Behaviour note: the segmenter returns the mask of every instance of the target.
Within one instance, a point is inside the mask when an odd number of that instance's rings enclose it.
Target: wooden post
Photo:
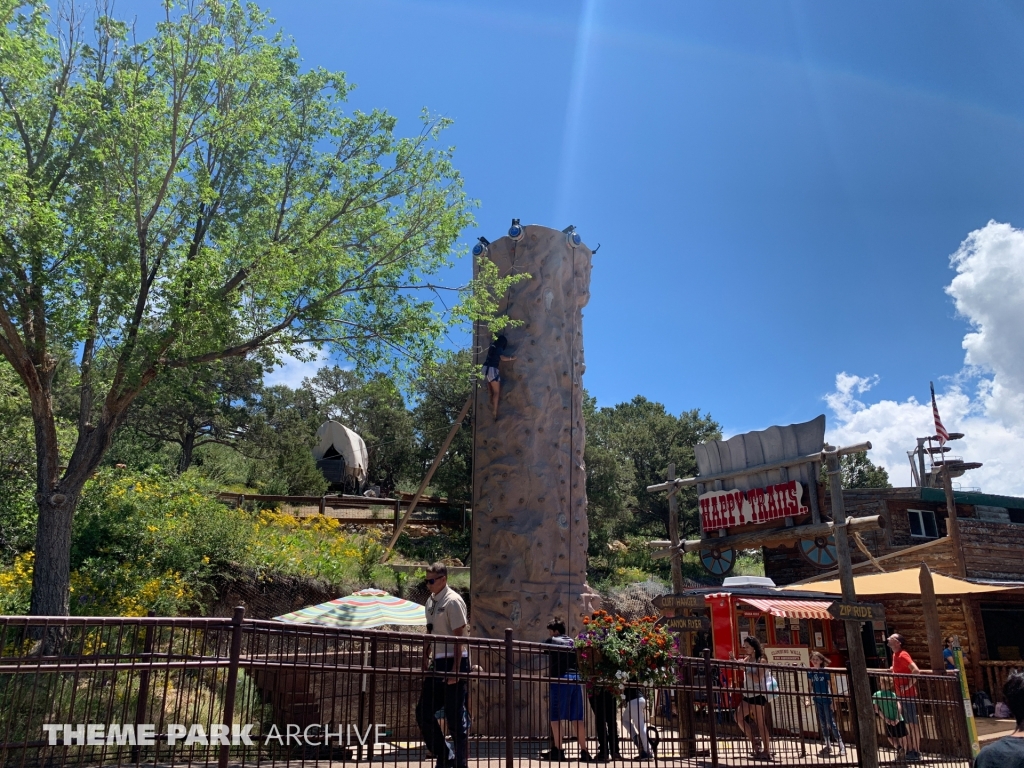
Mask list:
[[[711,539],[709,542],[720,548],[743,549],[775,545],[804,538],[825,537],[835,534],[835,522],[826,522],[816,525],[807,525],[764,531],[756,531]],[[885,518],[879,515],[852,518],[847,523],[847,531],[870,530],[886,527]],[[655,540],[647,543],[656,551],[651,555],[656,558],[668,557],[672,551],[672,541]],[[682,541],[678,549],[683,552],[697,551],[709,545],[708,539]]]
[[[939,622],[937,604],[931,572],[926,563],[921,562],[919,578],[925,626],[932,674],[945,675],[945,666],[942,653],[943,643]]]
[[[403,518],[396,526],[392,537],[385,550],[382,562],[386,561],[390,555],[402,529],[409,520],[419,501],[450,445],[467,414],[474,398],[472,394],[466,401],[440,449],[433,461]]]
[[[515,730],[514,726],[515,700],[513,684],[513,628],[505,628],[505,674],[504,678],[505,696],[505,756],[506,768],[514,768],[514,740]]]
[[[401,503],[400,494],[396,491],[396,498],[394,502],[394,519],[393,532],[397,531],[400,524],[401,514]]]
[[[677,493],[673,492],[669,494],[669,535],[672,546],[671,571],[674,594],[680,594],[684,588],[681,570],[681,560],[682,554],[679,550],[679,543],[680,539],[679,530]],[[667,470],[667,482],[672,483],[675,479],[675,463],[669,463]]]
[[[960,597],[964,615],[970,652],[971,678],[975,692],[984,688],[983,674],[980,663],[982,659],[982,650],[975,620],[973,606],[968,596],[964,595]]]
[[[868,677],[860,620],[845,621],[850,663],[851,686],[856,710],[857,734],[859,758],[862,768],[878,768],[878,750],[874,722],[870,684]],[[856,602],[856,598],[847,532],[845,506],[841,484],[841,475],[839,451],[827,444],[821,456],[827,467],[831,498],[838,567],[844,602]]]
[[[960,532],[954,495],[951,478],[945,464],[941,469],[942,481],[945,494],[947,509],[947,532],[950,539],[958,574],[962,579],[967,577],[966,566],[961,545]]]

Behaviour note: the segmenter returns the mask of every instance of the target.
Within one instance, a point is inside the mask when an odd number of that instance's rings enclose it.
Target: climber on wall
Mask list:
[[[500,362],[514,361],[516,357],[503,355],[508,343],[507,338],[503,335],[499,335],[497,339],[490,345],[482,369],[484,379],[487,384],[493,417],[496,421],[498,414],[498,408],[501,385],[501,381],[499,368]]]

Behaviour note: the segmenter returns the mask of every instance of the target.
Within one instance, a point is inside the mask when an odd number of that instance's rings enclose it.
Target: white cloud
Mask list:
[[[971,233],[950,260],[957,274],[945,291],[954,299],[958,313],[968,321],[972,329],[964,336],[965,368],[949,377],[950,387],[936,397],[939,411],[947,430],[965,433],[966,437],[951,444],[954,452],[985,465],[958,480],[964,486],[980,486],[984,492],[1024,495],[1024,231],[991,221],[987,226]],[[934,433],[930,402],[910,396],[904,401],[882,400],[871,403],[865,396],[878,381],[878,376],[862,377],[843,372],[836,376],[836,388],[825,399],[835,418],[826,438],[835,445],[872,441],[871,459],[887,468],[893,485],[910,485],[910,466],[906,453],[916,445],[916,438]]]
[[[299,388],[304,378],[312,378],[320,368],[327,364],[329,360],[329,354],[323,350],[318,350],[311,346],[306,346],[301,354],[301,358],[290,356],[284,356],[281,363],[273,368],[264,378],[265,385],[270,386],[283,384],[293,389]]]

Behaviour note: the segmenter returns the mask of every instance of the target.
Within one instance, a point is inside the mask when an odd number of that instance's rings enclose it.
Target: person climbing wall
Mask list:
[[[509,356],[503,355],[509,342],[504,335],[499,335],[497,339],[490,344],[487,355],[482,367],[483,378],[487,385],[493,419],[497,421],[501,384],[501,380],[499,367],[501,362],[508,362],[516,360],[516,356]]]
[[[565,616],[566,634],[575,635],[581,628],[580,615],[590,611],[594,593],[586,583],[588,532],[586,512],[585,427],[582,411],[582,378],[584,371],[582,310],[589,298],[591,251],[576,234],[536,225],[514,226],[509,236],[487,244],[486,255],[501,276],[529,274],[510,289],[501,302],[514,331],[478,325],[475,341],[477,364],[500,368],[500,419],[496,421],[482,414],[494,408],[492,384],[479,382],[474,409],[482,416],[474,421],[472,575],[472,636],[499,639],[512,627],[518,640],[543,641],[551,615]],[[518,361],[512,364],[501,362],[514,353]],[[494,338],[504,331],[506,340]]]

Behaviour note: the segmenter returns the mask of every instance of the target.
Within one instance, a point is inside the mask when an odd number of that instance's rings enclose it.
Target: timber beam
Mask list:
[[[755,531],[720,537],[684,541],[680,543],[679,549],[684,552],[691,552],[711,547],[722,550],[729,549],[750,549],[763,546],[776,546],[798,540],[829,536],[834,534],[836,525],[832,522],[825,523],[774,529],[767,531]],[[849,518],[846,525],[848,531],[867,530],[886,527],[885,519],[879,515]],[[648,542],[649,546],[656,550],[652,555],[656,559],[668,557],[672,554],[672,542],[659,540]]]
[[[672,490],[722,480],[764,472],[777,469],[822,461],[822,453],[815,453],[805,456],[792,458],[749,467],[739,468],[709,475],[686,478],[680,478],[663,483],[647,486],[646,491],[653,492]],[[863,452],[868,450],[872,447],[870,442],[837,449],[839,455],[844,455]]]

